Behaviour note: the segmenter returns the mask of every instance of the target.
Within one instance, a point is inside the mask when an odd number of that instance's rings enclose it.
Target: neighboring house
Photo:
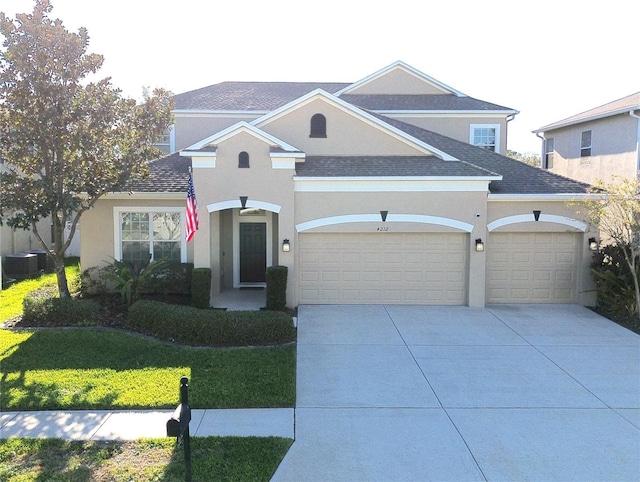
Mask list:
[[[128,192],[108,194],[83,216],[81,263],[86,269],[110,259],[170,259],[212,268],[212,306],[221,291],[235,288],[264,286],[266,266],[288,266],[287,305],[395,303],[483,306],[487,303],[594,303],[589,271],[591,230],[566,203],[584,196],[588,186],[505,157],[507,123],[517,111],[467,96],[399,61],[355,83],[301,83],[225,82],[175,96],[175,125],[169,140],[173,153],[150,163],[151,177],[131,185]],[[199,209],[199,230],[188,244],[185,235],[186,191],[191,167]]]
[[[636,93],[540,128],[533,131],[543,140],[542,167],[552,172],[574,179],[591,184],[599,180],[608,182],[615,176],[637,179],[640,168],[640,92]]]

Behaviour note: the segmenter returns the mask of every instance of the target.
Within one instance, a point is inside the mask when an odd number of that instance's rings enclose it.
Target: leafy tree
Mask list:
[[[618,263],[624,263],[631,275],[632,285],[628,288],[633,289],[635,296],[635,314],[640,317],[640,283],[638,277],[640,269],[640,180],[614,177],[609,183],[599,181],[591,187],[591,195],[584,204],[589,222],[598,227],[605,243],[616,248],[616,257],[610,256],[606,258],[612,260],[619,259]]]
[[[111,85],[110,78],[89,82],[87,77],[97,72],[103,64],[103,56],[87,52],[89,37],[86,29],[82,28],[76,33],[69,32],[59,19],[52,20],[49,16],[52,6],[49,0],[35,0],[33,14],[18,14],[14,21],[0,11],[0,34],[5,38],[0,53],[0,157],[6,165],[0,179],[0,221],[16,229],[31,230],[53,259],[57,275],[58,289],[61,297],[68,297],[69,293],[64,266],[64,255],[76,231],[81,215],[93,206],[105,193],[123,191],[129,181],[142,178],[147,174],[147,162],[160,154],[153,144],[171,124],[171,95],[163,89],[155,89],[152,94],[146,93],[142,105],[121,96],[121,91]],[[44,239],[49,234],[39,232],[37,222],[46,218],[51,221],[54,247],[51,251]],[[64,240],[64,228],[70,221],[70,235]]]
[[[541,160],[540,155],[533,153],[529,152],[525,153],[520,153],[516,151],[508,150],[506,156],[511,158],[532,166],[537,167],[541,167]]]

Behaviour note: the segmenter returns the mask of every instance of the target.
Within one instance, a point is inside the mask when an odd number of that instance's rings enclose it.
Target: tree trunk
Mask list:
[[[55,269],[59,294],[60,298],[71,298],[66,275],[64,257],[54,256]]]

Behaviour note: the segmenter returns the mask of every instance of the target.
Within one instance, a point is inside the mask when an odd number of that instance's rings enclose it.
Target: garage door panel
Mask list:
[[[300,237],[300,303],[359,303],[466,304],[468,235],[461,233],[383,233],[369,234],[347,233],[303,233]]]
[[[577,299],[577,269],[579,256],[578,252],[580,233],[490,233],[487,249],[487,303],[572,303]]]

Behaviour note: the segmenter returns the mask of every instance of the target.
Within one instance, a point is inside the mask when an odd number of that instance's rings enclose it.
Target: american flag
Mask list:
[[[186,210],[186,241],[189,242],[192,238],[195,232],[199,227],[199,223],[197,209],[197,204],[191,170],[189,173],[187,197]]]

